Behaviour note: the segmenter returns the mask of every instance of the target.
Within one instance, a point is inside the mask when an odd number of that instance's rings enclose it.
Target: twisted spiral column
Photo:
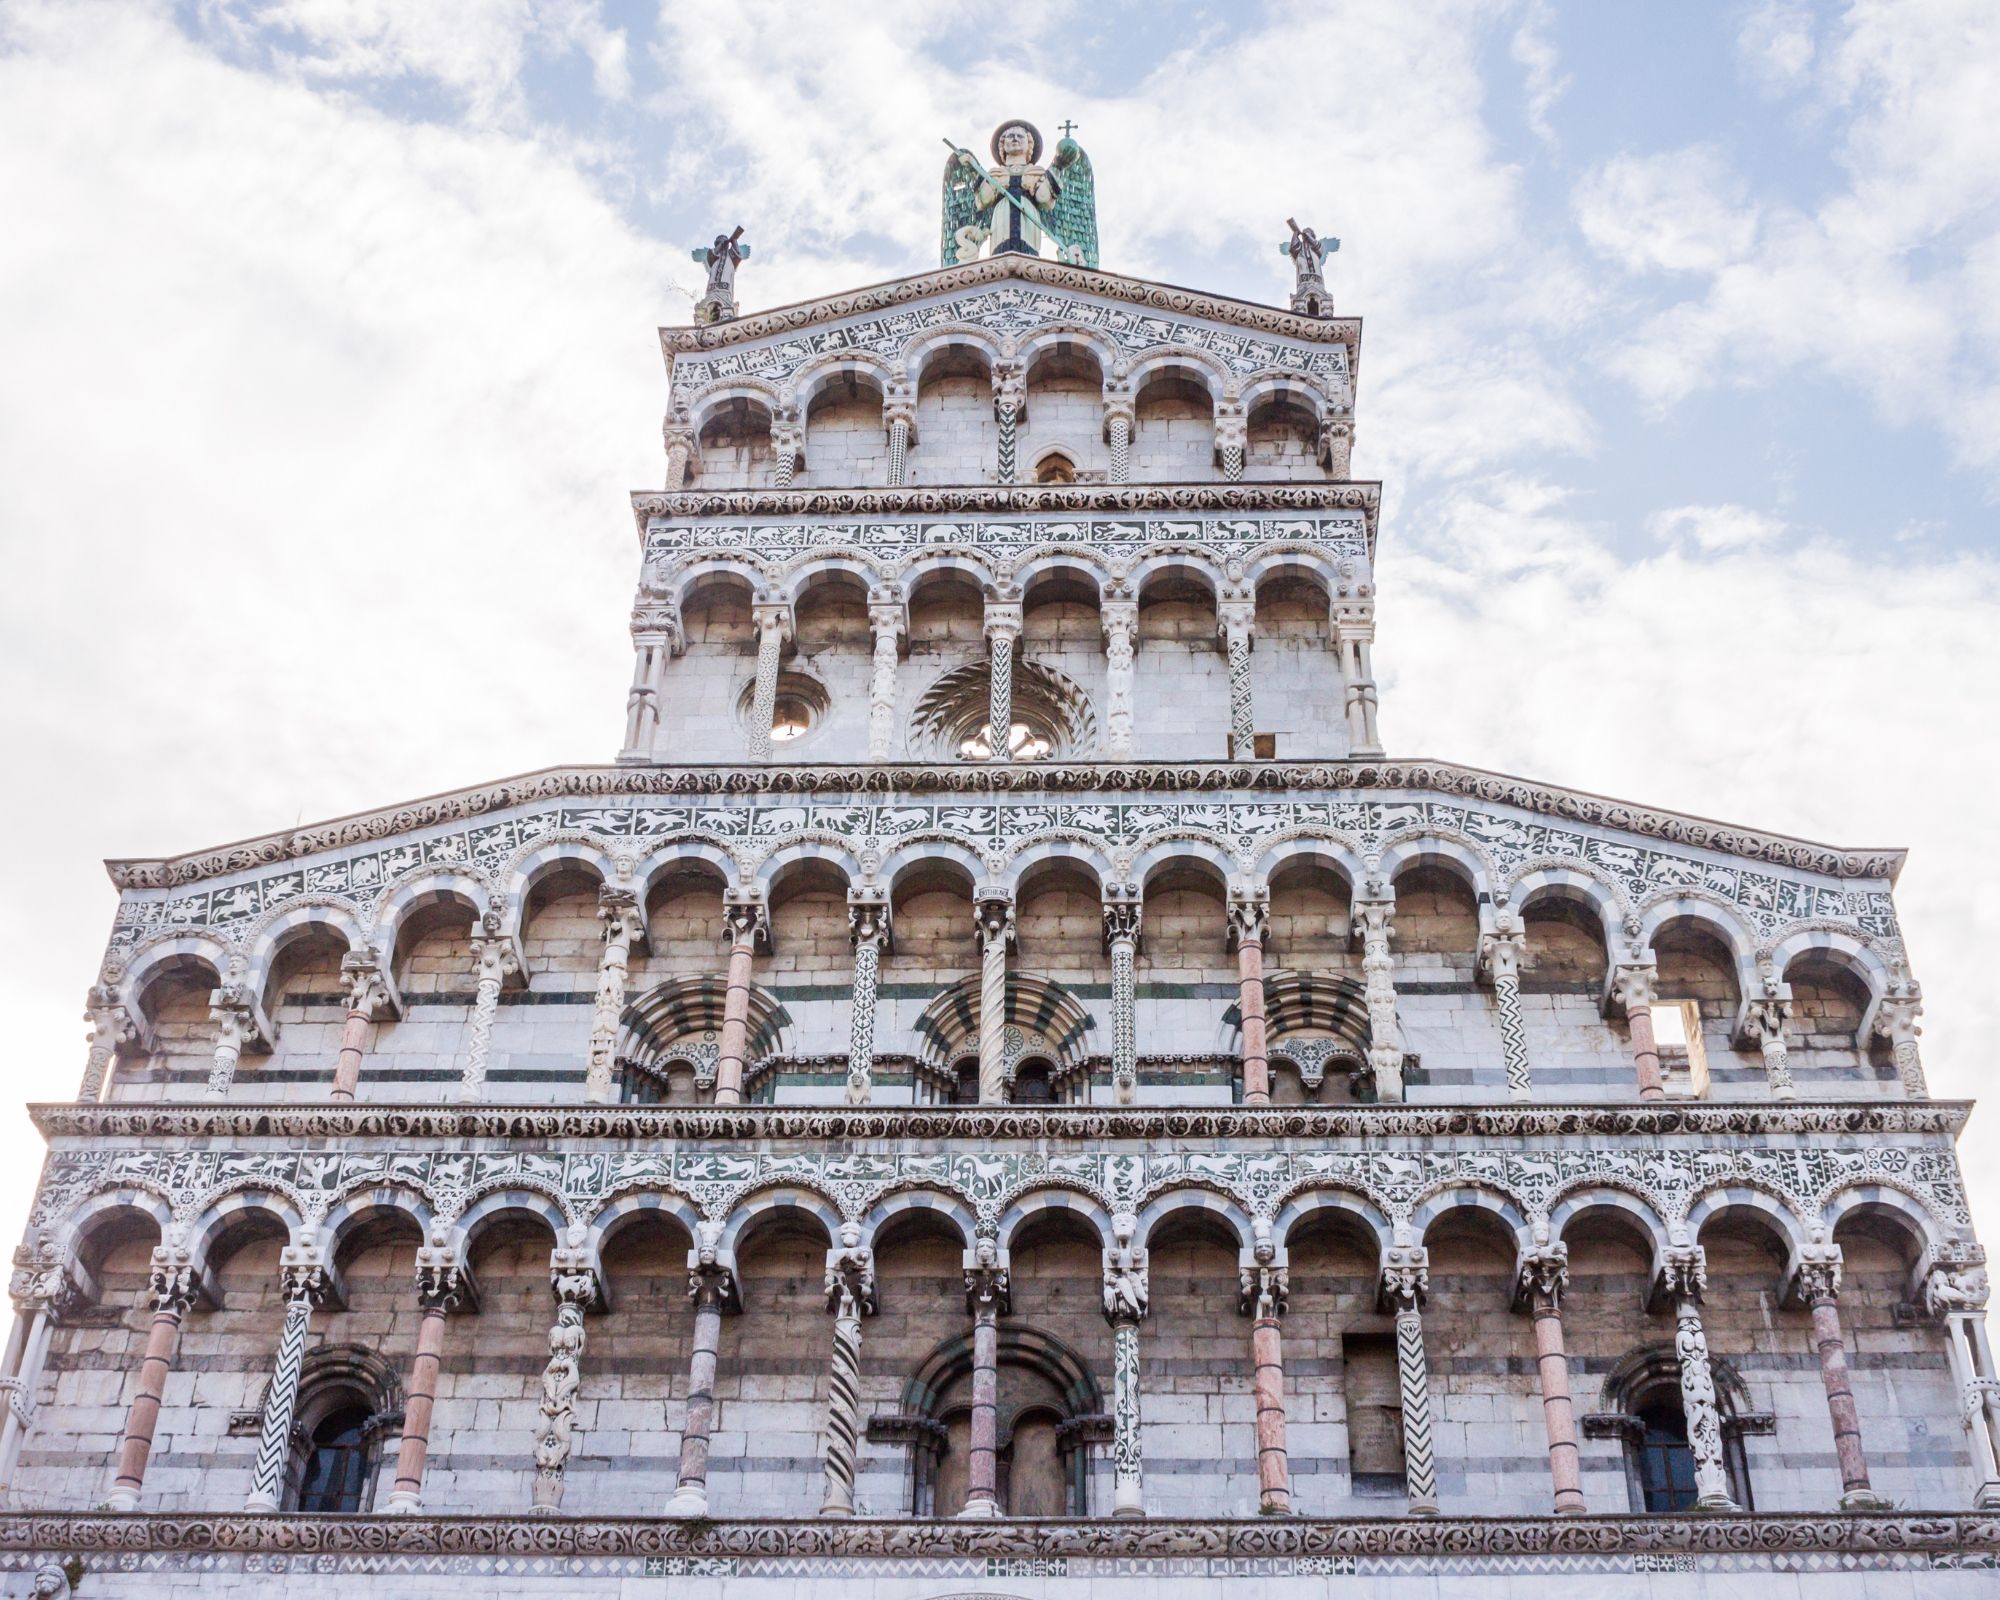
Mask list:
[[[978,1031],[980,1104],[998,1104],[1005,1100],[1004,1043],[1006,1016],[1007,951],[1015,930],[1012,899],[1000,893],[987,892],[975,900],[975,913],[982,944],[982,965]]]

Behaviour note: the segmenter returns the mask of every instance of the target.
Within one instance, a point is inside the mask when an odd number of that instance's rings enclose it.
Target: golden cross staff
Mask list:
[[[1004,186],[993,185],[999,194],[1020,212],[1024,219],[1039,229],[1045,229],[1048,225],[1044,218],[1023,199]],[[964,162],[968,164],[986,181],[991,181],[986,175],[986,169],[968,150],[957,146],[946,136],[942,140]]]

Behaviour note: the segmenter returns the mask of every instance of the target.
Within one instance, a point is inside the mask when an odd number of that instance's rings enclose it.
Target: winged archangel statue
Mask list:
[[[1069,134],[1075,124],[1064,123],[1064,135],[1050,164],[1041,166],[1044,143],[1039,131],[1026,121],[1013,118],[994,131],[990,147],[995,165],[984,168],[970,152],[953,145],[943,174],[941,264],[947,266],[976,260],[983,252],[1040,255],[1044,233],[1051,237],[1060,260],[1095,268],[1099,263],[1093,172],[1089,158]]]

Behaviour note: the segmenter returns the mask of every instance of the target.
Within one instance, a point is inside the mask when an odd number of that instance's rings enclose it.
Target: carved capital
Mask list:
[[[573,1305],[589,1310],[600,1306],[604,1299],[600,1280],[595,1270],[575,1262],[565,1262],[559,1266],[552,1266],[550,1280],[552,1295],[558,1307]]]
[[[1705,1251],[1698,1244],[1674,1244],[1667,1247],[1663,1254],[1656,1292],[1667,1298],[1699,1302],[1705,1293],[1706,1283]]]
[[[794,616],[790,602],[768,597],[762,597],[753,602],[751,609],[753,623],[761,643],[775,635],[780,645],[789,644],[794,636]]]
[[[1247,447],[1247,413],[1240,403],[1224,403],[1216,406],[1214,420],[1214,438],[1216,455],[1231,449],[1242,450]]]
[[[1638,961],[1622,962],[1613,970],[1611,988],[1616,1000],[1629,1017],[1635,1012],[1648,1010],[1657,1000],[1657,963],[1650,958],[1642,962]]]
[[[467,1300],[470,1279],[460,1264],[450,1260],[422,1260],[426,1252],[420,1250],[415,1282],[416,1297],[420,1308],[451,1313]]]
[[[887,889],[876,886],[850,888],[847,895],[850,936],[853,943],[871,942],[887,946],[891,936],[891,904]]]
[[[341,978],[348,995],[348,1010],[366,1015],[372,1022],[400,1014],[402,1009],[401,999],[387,965],[382,961],[379,949],[372,944],[348,951],[343,957],[340,968]]]
[[[1104,1316],[1114,1327],[1123,1322],[1142,1322],[1152,1300],[1152,1286],[1146,1270],[1146,1252],[1128,1247],[1104,1251]]]
[[[1793,1291],[1797,1299],[1807,1306],[1836,1300],[1840,1291],[1843,1268],[1843,1257],[1839,1246],[1829,1241],[1820,1241],[1803,1246],[1794,1274]]]
[[[1968,1243],[1940,1251],[1923,1280],[1920,1303],[1924,1314],[1934,1320],[1958,1312],[1980,1312],[1986,1308],[1990,1295],[1990,1280],[1982,1247]]]
[[[967,1311],[977,1316],[981,1311],[1005,1315],[1011,1308],[1009,1273],[1006,1267],[990,1260],[981,1260],[964,1267],[964,1282]]]
[[[1023,629],[1023,606],[1019,600],[989,599],[984,604],[984,635],[988,640],[1003,639],[1011,643],[1017,641]]]
[[[1378,1301],[1386,1309],[1397,1312],[1420,1310],[1426,1301],[1428,1292],[1428,1251],[1422,1245],[1396,1244],[1386,1248],[1383,1255]]]
[[[769,948],[770,930],[767,905],[761,885],[739,884],[725,895],[722,911],[724,942],[733,947],[747,943],[754,948]]]
[[[1287,1267],[1260,1262],[1253,1265],[1244,1265],[1239,1268],[1239,1313],[1259,1319],[1282,1318],[1288,1307],[1289,1282]]]
[[[1104,938],[1107,948],[1120,938],[1137,943],[1141,930],[1143,907],[1141,886],[1135,884],[1106,884],[1102,894],[1102,913]]]
[[[1392,895],[1386,893],[1373,897],[1356,897],[1352,905],[1353,927],[1365,945],[1378,944],[1385,950],[1394,933],[1395,902]]]
[[[1217,605],[1217,633],[1228,644],[1234,644],[1240,641],[1246,644],[1254,643],[1256,609],[1254,595],[1221,598]]]
[[[1908,984],[1909,992],[1900,994],[1892,992],[1883,996],[1877,1005],[1874,1018],[1874,1031],[1893,1045],[1916,1041],[1922,1032],[1917,1022],[1923,1011],[1920,991],[1912,979]]]
[[[1270,899],[1268,886],[1237,880],[1231,883],[1228,890],[1227,909],[1228,922],[1227,943],[1232,950],[1246,943],[1263,944],[1268,934]]]
[[[1492,912],[1487,926],[1479,935],[1477,958],[1479,969],[1491,979],[1518,978],[1520,965],[1525,953],[1525,925],[1520,915],[1510,907],[1503,906]]]
[[[1532,1303],[1539,1297],[1558,1307],[1567,1289],[1569,1277],[1567,1244],[1558,1240],[1544,1243],[1521,1257],[1518,1280],[1520,1298]]]
[[[200,1294],[200,1283],[187,1249],[163,1244],[153,1251],[149,1271],[148,1300],[155,1312],[169,1312],[177,1317],[184,1316]]]
[[[974,901],[975,924],[983,943],[990,945],[997,940],[1011,946],[1016,938],[1015,908],[1011,893],[1002,886],[987,884],[975,888]]]
[[[317,1260],[285,1262],[281,1266],[281,1284],[283,1297],[288,1303],[302,1301],[310,1308],[317,1309],[333,1298],[333,1279],[327,1266]]]
[[[857,1315],[870,1315],[877,1309],[877,1291],[873,1251],[859,1244],[859,1228],[852,1224],[843,1226],[841,1243],[828,1251],[824,1287],[828,1310],[837,1313],[850,1306]]]
[[[709,1307],[728,1310],[737,1304],[737,1285],[732,1263],[720,1260],[711,1246],[704,1245],[690,1252],[688,1287],[688,1296],[698,1309]]]

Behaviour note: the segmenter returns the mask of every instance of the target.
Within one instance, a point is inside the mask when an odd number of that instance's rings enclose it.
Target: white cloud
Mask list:
[[[1744,186],[1715,147],[1699,145],[1648,158],[1623,153],[1593,170],[1579,184],[1573,200],[1578,226],[1593,249],[1628,271],[1713,272],[1747,255],[1757,235],[1757,210],[1746,203]]]
[[[2000,234],[2000,143],[1990,109],[2000,91],[2000,11],[1984,0],[1854,0],[1835,31],[1807,58],[1815,111],[1838,127],[1833,150],[1847,184],[1810,208],[1776,196],[1755,202],[1763,220],[1751,241],[1730,220],[1743,206],[1711,203],[1702,185],[1678,197],[1660,175],[1681,157],[1622,158],[1584,181],[1577,194],[1579,220],[1592,242],[1626,264],[1672,266],[1705,274],[1706,287],[1616,338],[1610,361],[1651,404],[1668,405],[1711,383],[1767,384],[1800,371],[1825,376],[1866,396],[1893,426],[1925,421],[1939,428],[1963,465],[2000,473],[2000,336],[1990,297]]]
[[[1509,46],[1512,59],[1524,69],[1527,122],[1538,138],[1553,144],[1555,140],[1548,116],[1569,85],[1570,77],[1560,72],[1560,54],[1550,35],[1555,19],[1546,0],[1528,0]]]
[[[1720,504],[1716,505],[1688,505],[1654,513],[1646,519],[1646,530],[1661,543],[1687,542],[1703,553],[1748,549],[1773,543],[1787,530],[1784,521],[1739,505]]]
[[[1738,29],[1737,50],[1749,75],[1767,94],[1780,95],[1803,87],[1813,62],[1815,50],[1813,15],[1803,0],[1763,0],[1747,13]]]
[[[433,81],[479,123],[517,116],[521,109],[521,77],[531,57],[579,51],[591,62],[595,91],[608,100],[624,100],[632,88],[624,33],[604,23],[597,0],[427,0],[417,5],[398,0],[210,0],[200,11],[205,23],[241,43],[267,50],[275,64],[307,81],[420,78]]]

